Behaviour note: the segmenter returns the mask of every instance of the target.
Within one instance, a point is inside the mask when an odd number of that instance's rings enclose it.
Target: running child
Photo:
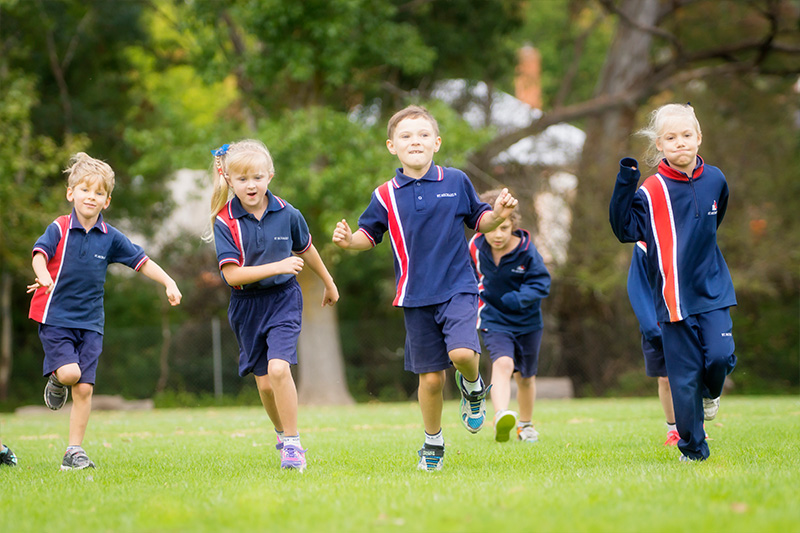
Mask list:
[[[657,173],[651,176],[637,189],[640,173],[637,160],[627,157],[622,160],[610,206],[610,220],[613,232],[621,242],[645,241],[647,247],[648,279],[661,328],[667,372],[671,388],[682,461],[704,460],[710,456],[702,421],[714,419],[719,409],[719,400],[726,377],[735,368],[734,342],[729,308],[737,303],[730,274],[717,243],[717,229],[725,215],[729,193],[724,175],[718,168],[705,164],[697,152],[702,141],[701,127],[690,105],[668,104],[653,111],[649,125],[641,133],[650,139],[653,156],[647,163],[658,164]]]
[[[470,255],[478,278],[479,306],[477,327],[492,360],[492,372],[490,397],[494,410],[495,441],[503,442],[509,441],[511,430],[516,426],[517,440],[535,444],[539,435],[533,425],[532,418],[536,394],[536,378],[543,328],[541,300],[549,295],[550,275],[527,230],[519,228],[519,214],[514,212],[493,231],[475,234],[469,242]],[[513,375],[518,386],[517,399],[519,407],[519,420],[517,413],[508,409],[510,398],[510,381]],[[493,204],[501,191],[493,190],[480,195],[482,201]]]
[[[82,447],[91,411],[91,404],[97,366],[102,349],[104,329],[104,286],[108,264],[121,263],[162,284],[171,305],[179,305],[182,296],[174,280],[137,245],[133,244],[126,236],[103,220],[102,211],[109,207],[115,183],[115,173],[108,164],[81,152],[75,155],[64,172],[68,174],[67,200],[74,205],[71,214],[61,216],[48,226],[33,248],[32,266],[36,277],[27,292],[34,292],[28,317],[39,323],[38,328],[44,351],[43,373],[48,379],[44,392],[44,403],[52,410],[63,408],[72,389],[73,404],[70,416],[68,445],[61,466],[61,470],[76,470],[95,466]]]
[[[658,395],[666,420],[667,430],[665,446],[676,446],[680,438],[675,423],[675,417],[670,386],[668,378],[664,354],[661,330],[657,319],[652,293],[647,276],[647,245],[642,241],[638,241],[634,247],[627,280],[627,291],[630,302],[640,326],[642,348],[645,361],[645,369],[647,377],[657,377]]]
[[[212,202],[212,225],[218,263],[223,279],[232,288],[228,316],[239,345],[239,376],[254,374],[261,401],[276,431],[278,443],[276,447],[281,453],[281,468],[304,471],[307,463],[298,430],[298,403],[296,387],[291,372],[291,365],[297,365],[297,343],[301,327],[302,295],[296,276],[306,264],[325,284],[321,306],[335,304],[339,298],[338,289],[312,242],[308,227],[301,213],[286,201],[272,194],[268,187],[274,176],[273,160],[266,146],[258,140],[243,140],[212,151],[216,172]]]
[[[355,234],[345,220],[338,222],[332,241],[344,249],[366,250],[378,245],[388,230],[394,254],[397,293],[392,305],[403,308],[406,330],[405,369],[419,375],[418,393],[425,432],[425,443],[419,451],[418,469],[430,471],[442,469],[444,454],[444,440],[441,426],[445,370],[452,365],[461,395],[461,420],[468,432],[475,433],[482,428],[485,418],[485,398],[488,392],[479,373],[479,357],[480,345],[475,325],[477,313],[477,283],[471,267],[463,225],[484,232],[493,230],[513,212],[518,202],[504,188],[493,207],[481,201],[467,176],[459,170],[435,165],[432,161],[442,142],[436,120],[424,107],[410,106],[398,112],[389,120],[387,148],[401,163],[393,178],[375,189],[369,205],[359,218],[359,228]]]

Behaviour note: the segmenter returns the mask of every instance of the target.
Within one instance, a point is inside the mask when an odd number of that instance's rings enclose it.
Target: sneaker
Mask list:
[[[679,459],[680,462],[695,462],[696,460],[685,455],[681,455]]]
[[[17,466],[17,459],[15,455],[10,448],[5,445],[4,444],[0,450],[0,465]]]
[[[667,438],[665,442],[664,441],[664,446],[673,446],[677,445],[677,444],[680,439],[679,433],[675,430],[670,430],[667,434]]]
[[[532,425],[528,425],[524,426],[517,426],[517,439],[523,442],[534,443],[538,442],[539,434]]]
[[[703,398],[704,420],[713,420],[716,416],[718,412],[720,404],[720,398],[719,397],[715,398]]]
[[[279,451],[281,451],[283,449],[284,445],[279,436],[276,435],[277,445],[276,443],[275,448]]]
[[[485,399],[492,385],[485,386],[481,392],[472,394],[468,394],[464,389],[462,385],[462,375],[457,369],[455,373],[455,378],[462,397],[460,408],[462,423],[469,432],[476,433],[481,429],[485,421],[486,416],[485,409]]]
[[[305,455],[306,450],[292,444],[289,444],[281,447],[281,469],[297,469],[300,473],[304,471],[307,465]]]
[[[498,442],[507,442],[510,438],[511,430],[516,426],[517,420],[517,413],[507,410],[496,412],[494,421],[495,431],[495,440]]]
[[[59,382],[54,373],[49,376],[44,392],[44,400],[46,405],[52,410],[60,410],[65,404],[68,397],[68,387]]]
[[[429,471],[438,471],[442,470],[444,454],[444,446],[432,445],[425,443],[418,453],[420,457],[418,465],[418,470]]]
[[[79,470],[87,468],[95,468],[95,464],[90,460],[85,452],[81,447],[73,450],[69,450],[66,452],[62,461],[61,469],[62,471],[75,470]]]

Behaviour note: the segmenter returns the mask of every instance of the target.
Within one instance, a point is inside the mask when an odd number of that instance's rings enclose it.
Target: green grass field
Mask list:
[[[704,463],[680,463],[677,449],[662,446],[665,431],[657,399],[539,400],[534,417],[542,437],[538,444],[495,443],[490,425],[477,435],[469,434],[459,425],[456,402],[445,403],[446,460],[443,472],[431,473],[416,471],[417,451],[422,442],[421,418],[416,403],[358,405],[345,408],[300,408],[302,443],[309,449],[307,472],[281,471],[272,430],[264,411],[254,408],[180,409],[132,412],[95,412],[92,417],[84,447],[99,468],[63,473],[58,470],[66,442],[68,417],[61,413],[2,415],[3,441],[11,446],[21,462],[17,468],[0,467],[0,532],[79,531],[147,532],[154,531],[423,531],[650,532],[800,532],[800,398],[724,397],[718,419],[708,425],[712,457]]]

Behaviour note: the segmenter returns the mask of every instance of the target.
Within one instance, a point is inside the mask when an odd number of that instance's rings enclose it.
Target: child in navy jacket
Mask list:
[[[492,361],[491,399],[494,409],[495,440],[499,442],[509,441],[509,432],[516,426],[518,440],[531,443],[538,442],[538,433],[533,426],[532,416],[536,393],[535,378],[537,373],[543,326],[541,311],[541,300],[549,295],[550,275],[528,232],[518,227],[519,215],[515,212],[493,231],[474,235],[469,244],[471,259],[478,279],[479,307],[477,326]],[[515,412],[508,410],[510,395],[509,383],[513,374],[518,385],[519,422]],[[493,204],[500,191],[489,191],[480,196],[482,201]]]
[[[697,154],[702,138],[701,128],[690,105],[668,104],[652,113],[650,125],[641,132],[651,139],[653,151],[661,158],[657,172],[636,189],[640,174],[637,161],[631,158],[622,159],[609,209],[612,229],[621,242],[645,241],[647,246],[648,276],[658,319],[661,324],[666,364],[671,387],[682,460],[703,460],[710,456],[702,422],[716,417],[725,378],[735,368],[736,360],[729,307],[737,304],[731,277],[716,241],[717,229],[725,214],[728,200],[728,187],[724,176],[718,168],[706,164]]]

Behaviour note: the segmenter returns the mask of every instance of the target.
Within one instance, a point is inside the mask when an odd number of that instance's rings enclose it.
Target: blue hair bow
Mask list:
[[[229,144],[224,144],[219,148],[215,150],[211,150],[212,155],[217,156],[221,156],[226,154],[230,146]]]

